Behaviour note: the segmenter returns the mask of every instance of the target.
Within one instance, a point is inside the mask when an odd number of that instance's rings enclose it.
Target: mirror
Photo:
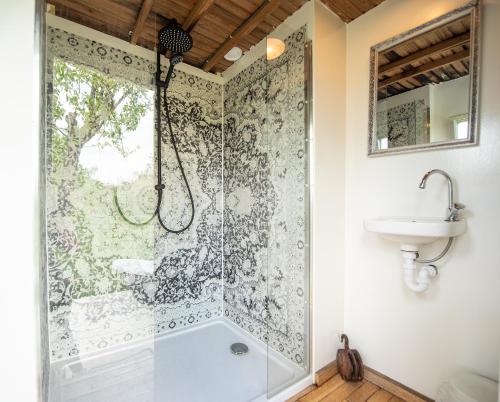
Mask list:
[[[375,155],[398,152],[407,152],[432,148],[472,145],[477,143],[478,74],[479,12],[477,0],[416,28],[371,47],[369,139],[368,155]]]

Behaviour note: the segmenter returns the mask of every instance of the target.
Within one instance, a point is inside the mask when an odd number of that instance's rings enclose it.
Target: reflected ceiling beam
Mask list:
[[[378,89],[386,87],[399,81],[407,79],[418,75],[423,74],[436,69],[450,64],[459,61],[470,58],[470,53],[469,49],[438,59],[403,72],[392,76],[383,80],[379,81],[378,85]]]
[[[132,32],[131,43],[136,45],[140,37],[144,27],[147,18],[151,11],[153,4],[153,0],[144,0],[138,16],[134,27]]]
[[[437,43],[436,44],[420,50],[402,58],[381,66],[380,65],[378,73],[381,74],[387,71],[403,67],[404,66],[431,56],[437,53],[440,53],[454,48],[463,45],[470,43],[470,33],[468,32]]]
[[[242,24],[238,27],[222,45],[208,59],[203,67],[203,71],[210,71],[224,56],[229,50],[237,44],[240,39],[254,30],[261,21],[263,21],[266,16],[274,11],[280,4],[282,0],[267,0]]]
[[[214,0],[198,0],[196,6],[192,9],[190,13],[186,18],[182,25],[182,28],[187,31],[192,31],[197,23],[203,15],[214,2]]]

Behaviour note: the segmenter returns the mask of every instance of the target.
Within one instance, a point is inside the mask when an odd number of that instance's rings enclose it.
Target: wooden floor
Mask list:
[[[404,400],[396,396],[374,384],[366,380],[358,382],[346,382],[337,374],[329,380],[324,383],[319,387],[312,385],[287,402],[332,402],[336,401],[341,402],[362,402],[366,401],[373,402],[398,402]]]

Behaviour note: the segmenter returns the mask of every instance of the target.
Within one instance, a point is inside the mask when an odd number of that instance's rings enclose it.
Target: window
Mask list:
[[[468,114],[464,114],[462,115],[456,116],[452,118],[453,122],[454,136],[455,139],[467,139],[469,135],[469,129]]]

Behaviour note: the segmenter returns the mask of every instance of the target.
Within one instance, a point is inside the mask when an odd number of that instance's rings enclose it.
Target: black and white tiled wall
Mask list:
[[[306,234],[307,198],[306,185],[304,61],[305,29],[302,28],[286,38],[286,53],[271,63],[263,57],[238,74],[225,85],[224,180],[224,315],[299,365],[306,365],[305,339],[307,302],[305,286],[307,273]]]
[[[193,191],[196,210],[195,219],[190,229],[179,236],[167,235],[155,220],[144,226],[132,226],[121,218],[113,201],[113,188],[98,181],[82,166],[81,148],[99,135],[99,131],[88,134],[79,115],[70,136],[64,123],[72,114],[89,112],[85,110],[74,111],[63,98],[70,91],[59,75],[65,63],[85,68],[81,82],[84,87],[90,79],[96,80],[95,88],[107,84],[106,77],[128,81],[135,91],[144,92],[144,105],[151,109],[154,92],[151,81],[157,66],[149,61],[55,28],[48,28],[48,64],[47,91],[49,104],[47,146],[47,230],[49,265],[50,334],[52,359],[61,359],[148,337],[222,315],[221,303],[222,293],[222,85],[176,70],[169,92],[169,105],[178,148]],[[167,130],[165,116],[162,114],[162,166],[165,189],[161,215],[165,222],[174,228],[182,226],[190,212],[186,190],[180,178]],[[135,194],[132,200],[121,200],[123,209],[136,216],[138,206],[145,211],[135,221],[145,220],[154,208],[155,202],[153,162],[152,156],[148,173],[134,181]],[[137,275],[115,271],[112,264],[120,259],[148,260],[154,263],[155,275]],[[119,188],[119,194],[128,192]]]
[[[133,226],[123,221],[115,207],[113,187],[100,182],[82,167],[79,150],[89,138],[75,117],[73,135],[61,135],[61,122],[69,122],[72,117],[70,108],[60,98],[64,92],[57,76],[61,62],[83,66],[104,76],[126,81],[137,88],[136,100],[152,108],[154,63],[68,32],[48,27],[47,89],[48,102],[47,161],[47,235],[49,287],[49,322],[51,358],[57,360],[92,352],[136,340],[153,339],[155,335],[215,318],[225,316],[301,366],[305,364],[306,260],[306,161],[304,142],[304,28],[287,37],[287,52],[273,64],[260,59],[224,86],[177,70],[168,93],[173,127],[195,201],[196,213],[192,228],[180,235],[167,235],[154,220],[146,226]],[[162,113],[162,165],[165,188],[161,216],[174,229],[185,224],[190,215],[189,200],[177,166]],[[137,178],[132,200],[123,199],[124,210],[129,212],[140,206],[141,220],[155,207],[153,156],[148,174]],[[137,275],[115,271],[112,264],[120,259],[152,260],[155,274]],[[223,109],[225,117],[223,141]]]

